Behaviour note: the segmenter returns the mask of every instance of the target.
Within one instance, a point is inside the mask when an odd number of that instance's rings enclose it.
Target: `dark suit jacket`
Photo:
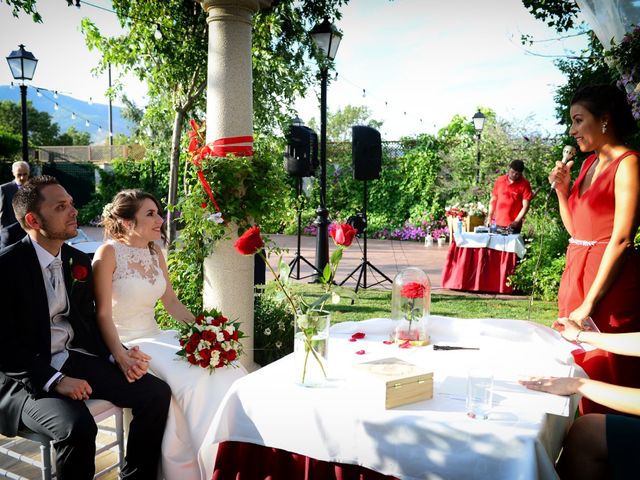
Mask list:
[[[0,230],[6,228],[17,221],[12,205],[12,201],[14,194],[18,191],[18,186],[15,181],[13,181],[0,185]]]
[[[0,232],[0,251],[4,248],[9,246],[19,241],[26,236],[26,233],[18,222],[15,222]]]
[[[23,406],[28,397],[47,394],[42,388],[56,371],[51,365],[51,335],[49,310],[43,275],[32,241],[28,235],[21,241],[0,252],[0,368],[0,433],[9,436],[16,435]],[[109,353],[100,335],[96,322],[91,265],[89,256],[63,243],[61,255],[66,287],[70,303],[69,320],[74,332],[73,346],[82,348],[101,357],[107,358]],[[84,281],[73,280],[71,270],[71,265],[84,266],[89,273]]]

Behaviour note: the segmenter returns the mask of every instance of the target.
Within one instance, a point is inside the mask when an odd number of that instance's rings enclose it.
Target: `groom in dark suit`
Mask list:
[[[17,219],[28,234],[23,240],[0,252],[0,327],[0,433],[11,437],[24,428],[46,435],[54,441],[58,479],[92,479],[95,471],[94,458],[97,427],[83,400],[91,398],[105,399],[119,406],[132,408],[133,420],[130,426],[125,464],[120,478],[155,480],[159,463],[161,443],[170,401],[170,389],[162,380],[146,373],[148,357],[136,349],[129,350],[129,364],[119,367],[112,362],[96,325],[91,264],[88,256],[64,243],[66,239],[74,237],[77,231],[76,211],[71,197],[54,177],[34,177],[15,194],[13,204]]]

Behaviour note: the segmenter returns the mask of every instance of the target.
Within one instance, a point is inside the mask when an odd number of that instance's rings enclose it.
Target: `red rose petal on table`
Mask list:
[[[384,342],[383,340],[383,344],[388,345],[390,345],[394,343],[394,342],[389,340],[385,340]]]
[[[361,339],[365,338],[366,334],[362,332],[356,332],[350,337],[353,339]]]
[[[411,344],[409,340],[406,340],[406,341],[400,344],[399,343],[399,348],[410,348],[411,346]]]
[[[366,353],[365,350],[359,350],[354,353],[357,355],[364,355]]]
[[[351,342],[356,342],[357,340],[356,338],[352,337],[348,340]]]

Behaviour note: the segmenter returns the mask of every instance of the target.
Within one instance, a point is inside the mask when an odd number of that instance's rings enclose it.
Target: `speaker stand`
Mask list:
[[[295,274],[291,273],[289,277],[298,280],[314,276],[319,273],[315,265],[308,261],[305,257],[301,255],[301,214],[302,208],[299,204],[297,207],[297,242],[296,253],[294,257],[289,263],[290,271],[293,272],[295,266]],[[309,275],[301,276],[300,271],[300,265],[302,261],[307,265],[312,268],[313,272]],[[302,196],[302,178],[298,176],[297,181],[296,190],[298,199]]]
[[[363,245],[364,243],[362,262],[340,283],[340,287],[350,279],[350,278],[355,276],[359,271],[357,283],[355,289],[356,294],[359,288],[367,289],[378,285],[386,281],[392,283],[391,279],[371,263],[367,258],[367,239],[368,221],[367,217],[368,191],[367,181],[364,179],[363,206],[363,215],[365,226],[363,234]],[[383,279],[373,284],[367,284],[367,268],[379,274]]]

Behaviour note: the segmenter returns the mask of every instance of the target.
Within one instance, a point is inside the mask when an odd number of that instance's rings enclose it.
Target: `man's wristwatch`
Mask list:
[[[53,382],[50,387],[50,389],[55,389],[56,386],[61,383],[62,380],[66,377],[64,374],[60,374]]]

